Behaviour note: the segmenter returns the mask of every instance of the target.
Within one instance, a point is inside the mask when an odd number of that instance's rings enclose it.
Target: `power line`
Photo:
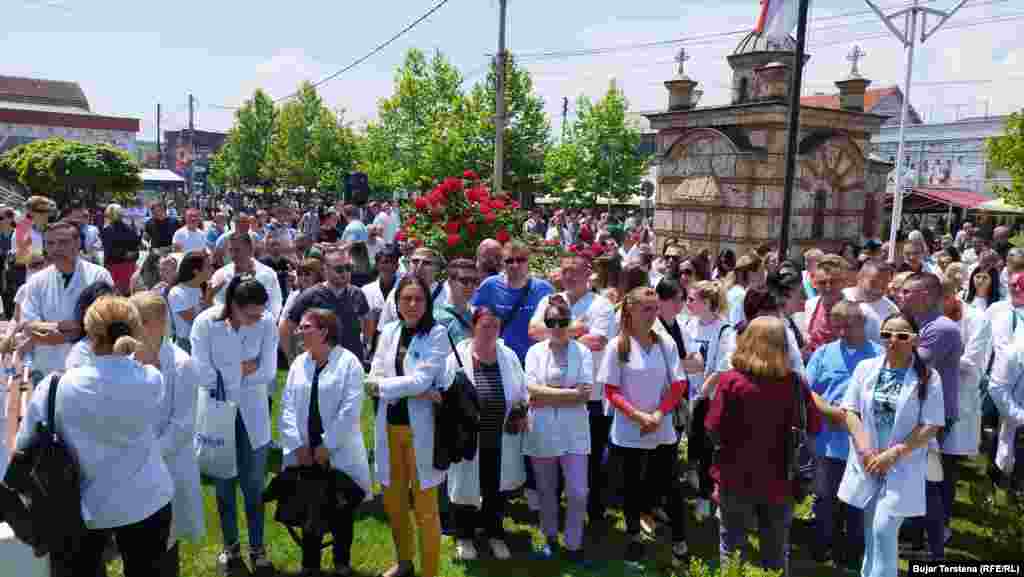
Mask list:
[[[384,42],[380,44],[368,53],[350,64],[312,84],[313,87],[317,87],[330,81],[344,73],[354,68],[378,53],[425,20],[449,2],[451,0],[441,0],[439,3],[394,35]],[[275,103],[291,98],[299,94],[298,90],[294,93],[274,100]]]

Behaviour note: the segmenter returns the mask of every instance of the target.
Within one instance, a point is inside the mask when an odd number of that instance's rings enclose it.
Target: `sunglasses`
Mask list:
[[[351,273],[353,270],[353,264],[344,264],[333,267],[334,272],[340,274]]]
[[[550,329],[559,328],[566,328],[570,325],[571,321],[569,318],[546,318],[545,323],[546,327]]]
[[[508,265],[527,263],[528,259],[527,257],[509,257],[504,259],[504,264]]]
[[[916,333],[899,331],[880,331],[880,339],[888,341],[894,338],[899,341],[904,342],[910,341],[914,337],[916,336]]]

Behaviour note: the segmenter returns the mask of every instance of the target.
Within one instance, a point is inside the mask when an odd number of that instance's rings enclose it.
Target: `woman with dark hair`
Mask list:
[[[716,259],[711,275],[711,280],[724,280],[727,276],[736,266],[736,257],[735,253],[732,249],[726,248],[721,250]]]
[[[104,252],[104,264],[110,272],[119,293],[126,296],[130,291],[132,277],[134,273],[139,254],[140,240],[139,236],[131,226],[123,221],[123,208],[117,204],[111,204],[106,207],[104,214],[107,222],[100,234]]]
[[[503,560],[510,558],[503,525],[509,493],[526,483],[526,475],[523,448],[528,397],[525,377],[516,352],[499,341],[503,323],[491,306],[481,305],[475,309],[472,319],[473,338],[461,341],[447,360],[444,380],[450,385],[461,371],[477,391],[480,409],[480,423],[476,455],[471,459],[452,464],[448,474],[448,495],[453,506],[456,535],[456,557],[461,560],[474,560],[477,555],[473,540],[477,529],[482,530],[496,559]]]
[[[211,307],[194,319],[191,335],[191,350],[199,377],[199,395],[214,395],[220,383],[227,400],[238,404],[235,426],[238,477],[216,480],[216,495],[224,548],[218,559],[220,567],[227,572],[241,572],[245,567],[241,552],[237,519],[236,491],[240,483],[244,499],[249,531],[249,558],[256,574],[271,573],[273,569],[264,546],[264,506],[262,497],[267,456],[271,439],[268,391],[276,378],[278,334],[272,317],[265,307],[270,297],[262,284],[251,275],[237,275],[228,283],[224,304]]]
[[[212,266],[207,253],[200,251],[194,251],[184,255],[178,268],[177,281],[167,294],[168,308],[172,314],[171,330],[174,342],[188,353],[191,348],[190,338],[192,323],[205,307],[204,286],[209,280],[213,272]]]
[[[982,311],[987,310],[990,305],[1000,300],[1002,296],[1000,293],[999,272],[995,269],[988,270],[981,267],[976,267],[972,272],[969,279],[967,293],[964,301],[968,304]]]
[[[303,340],[305,352],[294,359],[289,372],[283,396],[280,428],[285,466],[318,467],[341,472],[351,478],[361,489],[326,511],[327,525],[333,536],[333,555],[334,569],[337,575],[352,574],[350,565],[355,510],[372,489],[367,452],[360,426],[360,419],[364,395],[362,363],[354,354],[338,344],[338,321],[334,312],[319,308],[310,308],[305,312],[296,330]],[[302,553],[302,567],[306,574],[316,575],[320,571],[322,534],[311,532],[303,532]]]
[[[416,275],[402,277],[395,291],[399,319],[381,327],[377,347],[365,385],[368,395],[381,399],[375,426],[375,476],[384,487],[383,501],[390,521],[398,562],[384,573],[383,577],[408,577],[414,573],[413,561],[416,551],[416,536],[410,520],[410,508],[414,509],[420,533],[422,577],[437,577],[440,558],[441,535],[437,486],[444,480],[445,472],[434,468],[434,401],[441,398],[434,385],[444,369],[445,359],[451,350],[445,327],[434,321],[429,287]],[[410,489],[416,505],[409,507]]]
[[[87,311],[100,297],[116,294],[114,286],[104,281],[97,281],[84,289],[76,303],[75,312],[79,326],[84,326],[84,321]],[[81,339],[72,346],[65,360],[65,371],[77,367],[94,365],[95,359],[92,343],[86,334],[83,334]]]
[[[839,499],[864,511],[865,552],[861,575],[865,577],[896,577],[898,570],[898,538],[900,527],[906,518],[924,516],[926,511],[926,481],[928,469],[928,445],[945,423],[942,389],[938,372],[926,366],[917,353],[919,326],[909,314],[897,313],[882,322],[881,336],[886,355],[863,361],[856,366],[840,409],[832,407],[820,399],[815,399],[817,405],[834,423],[845,427],[851,434],[852,448],[838,494]]]

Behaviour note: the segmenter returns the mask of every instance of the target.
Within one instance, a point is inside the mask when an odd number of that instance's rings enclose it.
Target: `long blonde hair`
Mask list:
[[[756,378],[777,379],[787,377],[791,371],[788,364],[786,331],[784,322],[776,317],[762,316],[753,319],[738,337],[736,349],[732,357],[732,368]]]
[[[130,355],[140,348],[141,344],[137,339],[141,332],[141,318],[139,312],[128,298],[107,295],[102,297],[89,307],[85,314],[84,323],[85,332],[92,342],[93,349],[97,355],[115,354],[120,355]]]
[[[632,321],[631,307],[646,299],[653,299],[656,303],[657,299],[657,295],[653,288],[645,286],[634,288],[628,293],[623,301],[622,312],[622,328],[617,348],[619,364],[626,364],[629,360],[631,351]],[[649,335],[654,342],[660,344],[660,340],[657,333],[651,327]]]

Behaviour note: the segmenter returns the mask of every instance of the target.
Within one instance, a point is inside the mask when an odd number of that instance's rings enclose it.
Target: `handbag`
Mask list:
[[[803,501],[807,496],[813,492],[816,470],[813,447],[810,441],[807,431],[807,418],[806,405],[802,392],[802,382],[800,377],[794,372],[793,377],[794,396],[798,418],[797,426],[791,427],[787,444],[786,467],[787,480],[793,482],[794,497],[797,502]]]
[[[209,477],[220,479],[230,479],[237,476],[236,440],[235,434],[238,411],[237,403],[227,400],[224,381],[220,371],[216,371],[217,380],[216,387],[206,395],[200,395],[198,401],[195,440],[195,454],[201,473]]]

